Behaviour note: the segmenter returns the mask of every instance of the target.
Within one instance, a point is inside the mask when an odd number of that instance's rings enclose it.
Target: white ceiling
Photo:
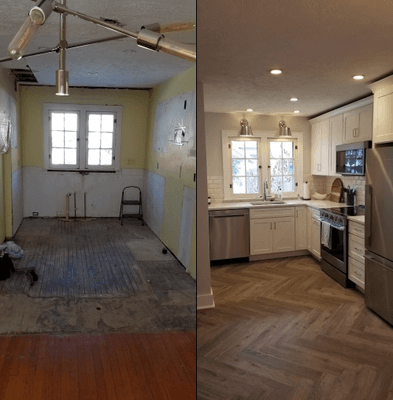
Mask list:
[[[69,71],[69,86],[113,87],[130,88],[151,88],[184,71],[194,65],[194,63],[163,53],[157,53],[138,47],[135,40],[131,38],[123,39],[67,51],[66,67]],[[175,21],[196,20],[196,0],[142,0],[138,1],[120,0],[83,0],[68,0],[66,4],[69,8],[97,18],[103,17],[113,19],[125,24],[124,28],[135,32],[139,31],[142,25]],[[8,56],[6,48],[26,18],[31,7],[37,4],[30,0],[0,0],[0,58]],[[0,64],[3,68],[31,68],[39,84],[55,85],[55,72],[58,68],[59,56],[53,53]],[[117,35],[117,33],[72,16],[67,16],[67,40],[69,44]],[[34,38],[25,53],[36,51],[43,48],[53,48],[59,43],[59,24],[60,14],[53,12]],[[179,33],[167,33],[164,37],[181,42],[196,44],[196,31]]]
[[[199,80],[204,82],[205,110],[209,112],[244,112],[248,107],[261,114],[293,114],[293,110],[300,110],[299,116],[312,117],[371,94],[366,85],[393,73],[393,0],[198,0],[197,16],[198,26],[198,62],[197,75]],[[283,69],[283,73],[277,77],[268,72],[275,68]],[[358,73],[365,76],[364,81],[356,81],[351,78]],[[299,101],[295,103],[289,101],[290,97],[298,97]]]

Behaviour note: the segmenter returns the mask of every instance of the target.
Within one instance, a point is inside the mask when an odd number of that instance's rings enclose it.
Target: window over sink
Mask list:
[[[270,194],[277,194],[280,187],[285,198],[294,197],[298,194],[299,182],[303,182],[303,162],[302,158],[303,134],[293,132],[292,138],[279,139],[276,132],[254,132],[254,136],[247,138],[239,137],[238,131],[222,131],[223,166],[224,184],[224,199],[228,200],[243,199],[254,199],[263,197],[263,182],[267,179]]]

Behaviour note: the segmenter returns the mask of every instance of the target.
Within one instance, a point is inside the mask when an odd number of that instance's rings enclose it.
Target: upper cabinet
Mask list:
[[[373,109],[373,105],[369,103],[369,105],[344,113],[344,122],[343,139],[343,143],[350,143],[369,140],[372,140]]]
[[[312,157],[311,155],[312,162],[312,173],[315,175],[327,175],[329,168],[328,162],[329,136],[329,120],[325,120],[312,125]]]
[[[372,96],[361,100],[310,120],[312,126],[311,151],[312,175],[336,175],[336,146],[345,143],[350,143],[364,141],[372,139],[373,123],[373,111]],[[393,106],[393,89],[392,91],[392,108]],[[392,123],[392,133],[393,131],[393,121]]]
[[[373,131],[373,144],[393,142],[393,75],[383,79],[368,86],[374,92],[374,108]]]

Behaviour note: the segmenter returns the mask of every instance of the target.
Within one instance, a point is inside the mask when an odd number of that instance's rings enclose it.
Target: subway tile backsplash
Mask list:
[[[364,176],[355,177],[337,176],[324,176],[310,175],[303,180],[309,182],[311,195],[315,192],[321,193],[321,194],[330,192],[334,180],[338,177],[341,179],[345,188],[348,186],[357,190],[356,203],[358,205],[365,205],[365,186],[366,184]],[[223,177],[221,176],[208,176],[208,195],[211,199],[211,202],[222,202],[224,198]]]

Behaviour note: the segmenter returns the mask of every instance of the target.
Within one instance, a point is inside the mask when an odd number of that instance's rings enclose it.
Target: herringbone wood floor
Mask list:
[[[343,288],[321,271],[318,263],[310,256],[219,266],[212,267],[212,283],[216,308],[198,312],[197,343],[197,399],[238,400],[393,400],[393,328],[377,316],[365,306],[363,295],[355,290]]]

